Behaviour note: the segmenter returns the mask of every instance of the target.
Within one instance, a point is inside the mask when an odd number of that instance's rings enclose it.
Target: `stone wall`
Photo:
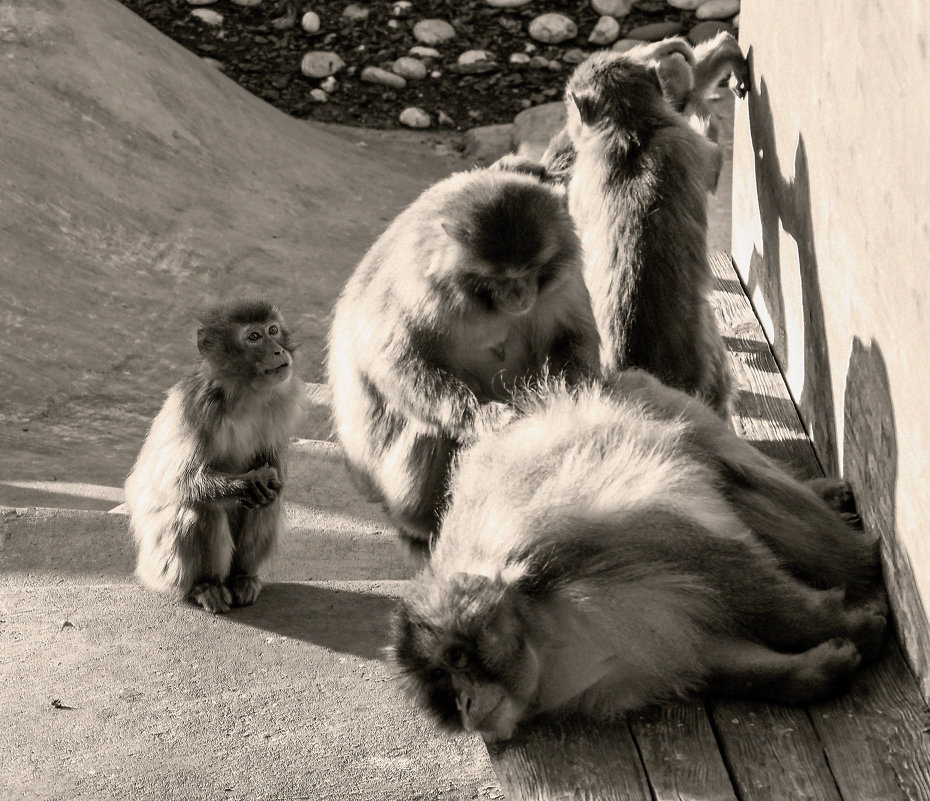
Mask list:
[[[909,0],[846,4],[837,0],[805,0],[801,2],[743,4],[739,38],[752,63],[753,93],[738,105],[734,140],[733,253],[827,473],[842,473],[854,483],[868,526],[882,535],[884,563],[903,640],[926,697],[930,695],[930,479],[930,361],[926,353],[930,336],[930,138],[927,121],[930,93],[930,5]]]

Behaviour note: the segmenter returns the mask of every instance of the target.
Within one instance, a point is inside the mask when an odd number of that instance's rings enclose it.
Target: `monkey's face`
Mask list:
[[[282,383],[290,377],[292,369],[292,357],[287,347],[288,335],[283,323],[276,317],[265,321],[247,324],[240,326],[237,339],[242,353],[246,361],[251,367],[253,378],[253,384],[260,386],[271,386]]]
[[[490,309],[513,316],[519,316],[527,313],[534,307],[539,291],[539,277],[536,271],[522,271],[511,274],[505,273],[497,276],[475,275],[470,278],[471,292]]]
[[[449,579],[424,575],[424,579],[399,609],[393,658],[409,680],[409,688],[438,720],[448,728],[479,732],[488,742],[509,739],[517,725],[533,707],[539,681],[539,662],[523,635],[523,626],[511,593],[500,583],[479,575],[458,574]]]

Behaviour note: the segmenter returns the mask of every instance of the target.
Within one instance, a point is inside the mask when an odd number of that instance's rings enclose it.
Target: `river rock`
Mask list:
[[[508,60],[510,64],[517,66],[524,66],[530,63],[531,59],[529,55],[524,53],[512,53]]]
[[[345,67],[345,63],[336,53],[328,51],[310,51],[304,55],[300,67],[302,74],[310,78],[325,78],[337,72]]]
[[[318,33],[320,30],[321,24],[319,16],[314,12],[308,10],[301,18],[301,28],[307,33],[312,35]]]
[[[427,68],[422,62],[415,58],[409,57],[401,57],[396,60],[392,66],[392,71],[403,78],[416,81],[425,79],[427,74]]]
[[[412,46],[408,51],[408,54],[412,57],[419,59],[431,58],[435,59],[440,57],[440,52],[434,48],[420,45]]]
[[[580,48],[569,48],[562,55],[562,59],[565,63],[572,64],[579,64],[587,58],[587,54]]]
[[[414,38],[419,42],[426,45],[434,45],[442,43],[455,37],[455,30],[451,24],[443,20],[437,19],[426,19],[418,22],[414,25],[413,32]]]
[[[338,83],[334,76],[329,76],[320,83],[320,88],[328,94],[335,92],[338,87]]]
[[[635,47],[642,45],[644,41],[634,39],[624,38],[616,42],[611,49],[616,52],[625,52]]]
[[[529,108],[516,115],[513,126],[512,137],[518,153],[526,156],[532,160],[538,161],[547,146],[550,139],[565,126],[566,111],[564,102],[558,101],[543,104]]]
[[[231,0],[233,3],[242,7],[253,7],[259,5],[263,0]]]
[[[694,10],[703,3],[708,1],[706,0],[667,0],[669,5],[675,8],[683,10]]]
[[[316,103],[323,103],[328,102],[329,98],[327,92],[319,88],[315,88],[310,91],[309,95],[311,99]]]
[[[695,16],[699,19],[718,19],[729,18],[740,12],[740,4],[739,0],[709,0],[701,4],[695,11]]]
[[[591,44],[598,46],[605,46],[613,43],[618,39],[620,31],[620,24],[613,16],[601,16],[589,35],[588,40]]]
[[[662,39],[682,33],[683,27],[679,22],[660,22],[640,26],[631,30],[626,33],[626,38],[631,39],[637,39],[643,41],[658,41]]]
[[[361,72],[359,77],[363,81],[383,85],[398,90],[402,89],[406,87],[406,81],[402,76],[377,67],[370,66],[364,68]]]
[[[457,64],[458,72],[466,74],[472,74],[492,71],[498,68],[498,65],[493,54],[488,51],[475,49],[463,52],[457,59]]]
[[[422,109],[415,107],[408,107],[403,110],[399,116],[399,120],[403,125],[413,128],[428,128],[431,123],[430,116]]]
[[[359,22],[367,20],[371,11],[365,6],[357,3],[353,3],[346,7],[342,13],[343,18],[347,19],[354,22]]]
[[[413,12],[413,3],[409,0],[398,0],[392,4],[391,12],[394,17],[405,17],[410,16]]]
[[[214,4],[218,0],[187,0],[188,4],[192,6],[201,6],[210,5]]]
[[[465,146],[464,155],[467,161],[486,166],[511,151],[513,145],[512,136],[513,124],[498,124],[473,128],[467,131],[463,137]]]
[[[631,12],[633,5],[632,0],[592,0],[591,5],[594,11],[603,16],[608,16],[616,18],[621,18],[626,16]]]
[[[205,24],[212,26],[221,26],[223,22],[223,15],[210,9],[203,8],[199,8],[191,11],[191,16],[199,19]]]
[[[555,13],[548,13],[537,17],[530,22],[529,29],[529,34],[534,40],[548,44],[557,44],[576,37],[578,32],[576,23],[563,14]]]
[[[733,32],[731,26],[725,22],[718,20],[708,20],[697,24],[688,32],[687,37],[691,43],[695,45],[713,38],[721,31],[728,31]]]

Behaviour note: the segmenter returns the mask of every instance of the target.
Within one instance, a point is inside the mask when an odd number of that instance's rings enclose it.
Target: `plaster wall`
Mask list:
[[[837,0],[809,0],[768,3],[744,1],[740,21],[740,42],[750,54],[754,91],[738,104],[734,137],[733,254],[827,473],[842,473],[853,482],[868,526],[882,535],[884,564],[903,641],[926,696],[930,695],[930,525],[930,369],[927,351],[930,334],[930,124],[930,4],[917,0],[850,3]]]

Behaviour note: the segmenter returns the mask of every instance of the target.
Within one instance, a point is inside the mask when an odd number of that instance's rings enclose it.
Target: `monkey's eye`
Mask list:
[[[273,336],[278,334],[279,330],[278,326],[273,324],[269,327],[268,332],[269,334]]]
[[[425,677],[427,682],[431,684],[436,684],[442,681],[446,675],[446,671],[441,668],[432,668],[427,672]]]
[[[255,331],[254,331],[247,335],[247,340],[251,342],[256,342],[261,338],[261,334]]]
[[[453,646],[448,652],[448,660],[453,668],[461,670],[467,668],[469,664],[469,659],[467,654],[462,648]]]

